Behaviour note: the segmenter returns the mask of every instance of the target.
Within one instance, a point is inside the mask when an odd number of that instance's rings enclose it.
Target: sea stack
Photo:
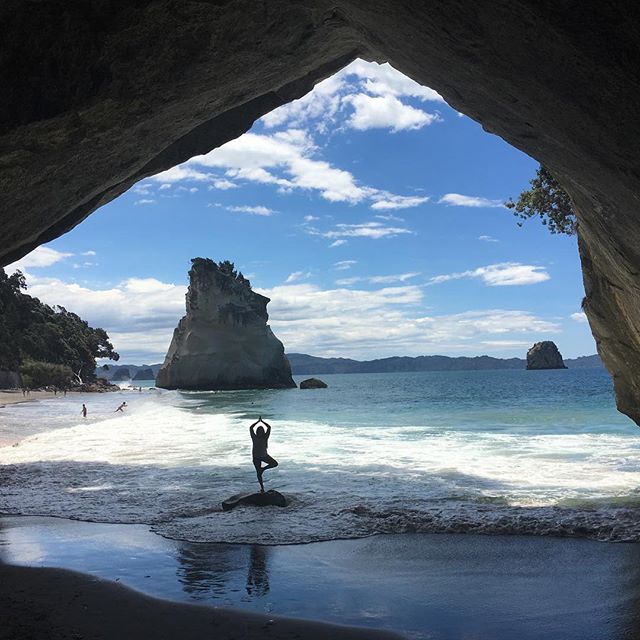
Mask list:
[[[249,280],[235,271],[233,263],[226,261],[218,263],[207,258],[194,258],[189,273],[190,282],[186,298],[186,313],[176,328],[164,362],[156,378],[156,386],[167,389],[204,390],[228,390],[296,387],[283,346],[267,324],[268,316],[266,308],[271,299],[252,291]]]
[[[561,355],[555,343],[551,341],[543,341],[534,344],[527,353],[527,370],[565,369],[567,368],[564,363]]]

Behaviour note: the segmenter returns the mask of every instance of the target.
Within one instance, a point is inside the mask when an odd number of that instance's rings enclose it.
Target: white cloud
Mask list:
[[[192,158],[187,164],[194,166],[225,169],[228,175],[233,178],[267,184],[272,184],[286,190],[292,189],[317,190],[324,199],[335,202],[359,202],[375,191],[358,185],[350,172],[331,166],[328,162],[311,157],[318,150],[306,132],[299,130],[289,130],[271,135],[266,135],[249,132],[204,155]],[[276,171],[285,175],[276,175]]]
[[[401,217],[391,214],[376,214],[374,217],[377,219],[388,221],[405,222],[405,219]]]
[[[138,183],[132,187],[132,191],[140,195],[148,195],[151,193],[152,185],[151,184],[142,182],[143,183]]]
[[[381,199],[375,201],[370,208],[374,210],[391,210],[404,209],[418,206],[428,201],[430,197],[408,196],[401,196],[389,194],[386,197],[381,194]],[[381,215],[380,217],[384,219],[394,219],[391,217],[383,218]]]
[[[368,92],[377,95],[392,95],[398,97],[413,97],[425,101],[432,101],[444,103],[443,98],[435,91],[419,84],[395,69],[388,63],[378,64],[374,62],[367,62],[361,59],[357,59],[341,71],[339,75],[348,76],[353,75],[365,81],[364,86]]]
[[[504,349],[527,346],[541,334],[560,332],[559,325],[536,316],[526,311],[497,309],[468,311],[463,313],[425,316],[416,308],[422,303],[421,287],[409,285],[383,288],[370,291],[340,288],[324,290],[310,284],[293,284],[259,291],[273,299],[269,309],[272,327],[289,352],[302,352],[317,355],[365,358],[404,354],[417,355],[428,353],[477,354],[486,349]]]
[[[482,279],[485,284],[489,286],[509,286],[535,284],[551,279],[544,267],[507,262],[489,265],[472,270],[436,276],[431,278],[428,284],[438,284],[449,281],[470,278],[477,278]]]
[[[89,251],[82,252],[82,254],[80,255],[87,256],[95,256],[97,255],[95,251],[91,250],[87,250]]]
[[[311,215],[305,215],[304,217],[304,221],[309,222],[315,221],[319,220],[319,218],[315,216]]]
[[[438,203],[450,206],[475,207],[484,207],[493,208],[504,207],[504,203],[502,200],[492,199],[476,196],[468,196],[455,193],[448,193],[441,197]]]
[[[438,114],[426,112],[399,100],[410,97],[422,101],[443,101],[439,95],[407,78],[388,65],[356,61],[340,72],[321,82],[307,95],[264,116],[260,123],[271,133],[249,132],[204,155],[195,157],[179,166],[157,174],[150,180],[169,185],[179,181],[193,180],[210,182],[209,188],[228,189],[236,187],[243,181],[274,185],[282,194],[296,189],[317,191],[321,197],[331,202],[345,202],[353,204],[368,200],[373,202],[372,208],[379,210],[413,207],[423,203],[427,198],[397,195],[359,183],[350,172],[335,166],[321,157],[321,151],[312,137],[311,131],[325,132],[331,122],[331,132],[340,132],[349,127],[361,130],[382,127],[395,131],[420,128],[441,119]],[[146,182],[144,194],[148,195],[151,182]],[[222,178],[212,168],[225,173]],[[340,124],[333,124],[340,117]]]
[[[221,179],[213,179],[213,183],[208,188],[210,189],[227,190],[240,187],[239,185],[225,178]]]
[[[380,276],[372,276],[368,278],[368,281],[375,284],[385,284],[399,282],[404,282],[408,280],[412,279],[420,275],[420,272],[411,272],[405,273],[392,275]]]
[[[323,289],[311,284],[295,282],[257,291],[273,299],[269,306],[270,324],[289,352],[299,351],[320,355],[335,355],[367,358],[401,354],[418,355],[427,353],[478,354],[486,348],[505,349],[528,345],[542,334],[560,332],[559,325],[525,311],[496,309],[468,311],[456,314],[424,315],[422,287],[408,284],[364,290],[343,288]],[[174,328],[184,312],[185,285],[165,283],[152,278],[130,278],[110,287],[94,288],[50,278],[28,277],[29,293],[49,304],[59,304],[85,318],[92,326],[103,327],[109,334],[115,347],[125,359],[137,361],[161,361],[168,347]]]
[[[329,122],[333,120],[341,107],[341,93],[345,88],[345,84],[343,72],[337,74],[318,83],[313,90],[301,98],[280,107],[262,117],[261,121],[267,129],[285,125],[297,127],[303,126],[310,120],[318,119],[317,128],[324,133]]]
[[[394,132],[419,129],[441,119],[437,114],[432,114],[403,103],[397,98],[392,95],[376,96],[371,96],[364,94],[356,94],[345,98],[353,107],[353,111],[346,124],[351,128],[361,131],[377,128],[387,128]]]
[[[148,198],[144,198],[142,199],[136,200],[134,204],[136,205],[140,205],[155,204],[157,200]]]
[[[479,235],[478,240],[495,243],[499,242],[499,240],[489,235]]]
[[[360,282],[367,282],[373,284],[384,284],[403,283],[420,275],[420,272],[411,272],[407,273],[379,276],[366,276],[364,277],[360,276],[347,278],[336,280],[336,284],[342,286],[348,286]]]
[[[285,282],[287,284],[295,282],[309,278],[312,275],[311,272],[297,271],[290,274],[287,278]]]
[[[343,261],[338,261],[334,263],[334,268],[337,270],[347,270],[357,263],[357,261],[355,260],[341,260]]]
[[[404,227],[390,226],[382,222],[373,221],[364,223],[356,224],[338,223],[333,229],[323,232],[313,227],[306,227],[305,230],[310,235],[320,236],[331,240],[335,240],[349,238],[366,238],[375,240],[385,238],[390,238],[405,234],[409,234],[414,233],[409,229]],[[334,244],[330,246],[339,246]]]
[[[264,206],[260,205],[256,206],[229,206],[225,208],[228,210],[234,212],[247,213],[253,215],[262,216],[267,217],[273,215],[274,210]]]
[[[577,312],[572,314],[571,314],[570,318],[579,323],[588,323],[587,315],[583,312]]]
[[[172,186],[170,183],[164,183],[160,185],[159,190],[170,190]]]
[[[39,246],[30,253],[13,263],[6,266],[5,273],[11,273],[16,270],[20,270],[24,273],[31,268],[37,268],[48,267],[64,259],[73,255],[72,253],[64,253],[45,246]]]
[[[130,354],[145,354],[161,360],[169,344],[173,330],[185,310],[184,296],[187,286],[164,283],[152,278],[130,278],[110,287],[97,289],[52,278],[39,278],[28,276],[28,293],[51,305],[60,305],[78,314],[93,326],[104,328],[108,333],[116,349]]]
[[[346,243],[347,245],[347,240],[341,239],[337,240],[336,240],[330,244],[329,243],[329,248],[333,248],[345,245]]]
[[[185,180],[208,181],[212,178],[209,174],[197,170],[183,164],[164,171],[149,178],[154,181],[169,184]],[[149,193],[148,190],[145,195]]]
[[[311,127],[325,134],[341,117],[345,126],[360,129],[379,127],[389,128],[395,131],[422,127],[439,119],[438,115],[425,112],[402,102],[400,98],[415,98],[423,102],[430,101],[444,103],[442,97],[434,91],[420,85],[396,70],[387,63],[381,64],[356,60],[335,75],[317,84],[310,93],[299,99],[284,105],[262,117],[261,121],[267,129],[282,127]]]

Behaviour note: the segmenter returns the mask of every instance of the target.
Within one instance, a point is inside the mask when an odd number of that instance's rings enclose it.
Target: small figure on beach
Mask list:
[[[127,405],[126,402],[122,402],[116,410],[115,412],[123,412],[124,414],[124,409]]]
[[[85,404],[83,403],[82,405],[81,414],[83,418],[86,418],[87,416],[87,409]]]
[[[271,431],[271,426],[263,420],[260,415],[259,419],[250,426],[250,433],[253,444],[252,451],[253,463],[256,470],[257,476],[261,489],[261,493],[264,493],[263,474],[265,470],[277,467],[279,463],[267,453],[268,441]],[[263,426],[259,426],[254,433],[254,429],[261,421],[266,427],[266,432]],[[263,468],[262,462],[268,463]]]

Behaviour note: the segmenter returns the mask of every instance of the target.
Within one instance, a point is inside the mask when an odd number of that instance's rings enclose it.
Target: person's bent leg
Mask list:
[[[263,461],[267,463],[266,466],[262,467],[262,472],[266,471],[265,470],[274,468],[278,466],[278,462],[273,458],[271,456],[267,456],[263,458]]]

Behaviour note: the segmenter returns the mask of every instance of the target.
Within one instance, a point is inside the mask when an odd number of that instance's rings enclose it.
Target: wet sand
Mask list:
[[[195,637],[215,621],[220,632],[213,637],[289,637],[298,632],[301,638],[380,637],[376,630],[385,629],[411,639],[538,640],[545,637],[566,640],[635,640],[640,638],[640,545],[540,537],[418,534],[390,535],[289,546],[194,544],[160,538],[143,525],[109,525],[36,517],[0,517],[0,559],[11,564],[66,567],[92,576],[42,569],[0,567],[0,610],[16,611],[20,623],[39,624],[40,618],[63,635],[31,636],[36,638],[95,637],[161,637]],[[352,630],[338,632],[303,622],[281,622],[277,616],[367,627],[364,635]],[[229,609],[192,609],[195,602]],[[7,632],[0,629],[0,638],[27,638]],[[196,626],[181,628],[182,619]],[[116,581],[137,591],[120,588]],[[35,623],[30,611],[37,611]]]
[[[42,399],[51,399],[57,397],[53,392],[43,391],[32,391],[27,395],[23,396],[22,391],[18,390],[0,390],[0,408],[10,405]],[[63,397],[62,393],[59,397]]]
[[[4,613],[0,631],[0,638],[4,640],[76,640],[80,638],[91,638],[95,640],[120,640],[124,639],[149,640],[175,639],[188,640],[207,638],[233,638],[250,640],[267,638],[289,640],[305,638],[312,640],[324,640],[328,638],[339,640],[353,639],[392,640],[399,638],[396,634],[343,627],[308,621],[292,620],[237,611],[223,610],[201,605],[177,603],[149,597],[122,586],[66,570],[8,566],[0,563],[0,611]]]

